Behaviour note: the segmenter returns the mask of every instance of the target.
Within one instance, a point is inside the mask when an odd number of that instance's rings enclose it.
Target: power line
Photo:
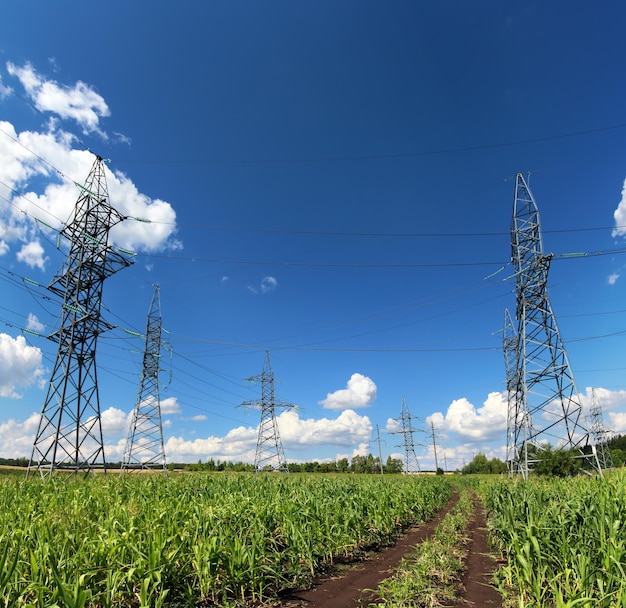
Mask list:
[[[137,159],[121,158],[115,160],[118,162],[145,164],[197,165],[218,164],[226,165],[263,164],[297,164],[308,163],[398,159],[423,157],[466,152],[470,152],[497,149],[535,143],[540,143],[621,129],[626,127],[626,122],[621,124],[542,137],[470,146],[446,148],[435,150],[414,151],[402,153],[363,155],[325,156],[304,158],[280,159],[206,159],[199,160],[181,159]]]

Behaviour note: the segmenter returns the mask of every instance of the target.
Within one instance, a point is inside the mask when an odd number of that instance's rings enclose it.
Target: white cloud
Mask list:
[[[278,282],[276,278],[272,276],[267,276],[262,279],[260,284],[258,286],[248,285],[248,290],[255,294],[259,293],[264,294],[270,293],[276,289],[278,285]]]
[[[591,406],[593,405],[592,394],[595,393],[596,400],[604,412],[610,411],[618,408],[622,408],[626,409],[626,390],[621,390],[615,391],[601,387],[586,387],[585,392],[580,394],[583,407],[588,411]]]
[[[0,100],[1,100],[9,96],[13,91],[9,86],[3,84],[2,77],[0,74]]]
[[[625,179],[623,186],[621,194],[622,196],[617,208],[614,212],[614,217],[616,225],[612,232],[613,237],[620,236],[624,236],[626,233],[626,181]]]
[[[50,112],[64,119],[72,119],[80,125],[84,133],[96,132],[104,136],[99,124],[100,118],[110,116],[110,111],[103,97],[88,85],[80,81],[76,82],[72,87],[60,84],[53,80],[48,80],[38,74],[29,62],[20,67],[8,61],[7,66],[8,73],[17,77],[37,109],[43,112]]]
[[[19,422],[13,419],[0,423],[0,455],[5,458],[24,457],[30,457],[36,433],[40,419],[40,414],[33,413],[25,422]]]
[[[614,273],[610,275],[609,274],[608,280],[607,278],[609,284],[613,286],[620,277],[620,274],[618,273]]]
[[[37,267],[43,270],[45,266],[46,259],[43,248],[38,240],[34,240],[23,245],[16,255],[18,261],[26,263],[29,267],[33,268]]]
[[[4,240],[0,239],[0,256],[2,256],[6,254],[9,250],[9,246],[8,245]]]
[[[326,419],[302,419],[295,410],[285,410],[277,418],[280,436],[289,462],[289,452],[325,445],[348,447],[356,446],[354,453],[369,453],[369,443],[372,431],[372,424],[368,417],[359,415],[350,410],[344,411],[334,420]],[[222,437],[211,436],[190,440],[184,437],[170,437],[166,442],[165,449],[168,462],[194,462],[200,459],[204,461],[208,459],[238,461],[254,463],[259,427],[239,426],[230,430]]]
[[[101,412],[101,422],[103,435],[121,435],[127,436],[132,418],[132,412],[128,413],[114,407],[110,407]],[[107,453],[107,458],[109,457]]]
[[[477,409],[464,397],[453,401],[449,406],[445,415],[439,412],[427,417],[426,422],[431,422],[437,427],[456,434],[462,438],[475,442],[489,441],[506,436],[507,414],[507,401],[506,394],[501,392],[490,392],[482,407]]]
[[[35,314],[29,312],[27,322],[27,329],[40,333],[45,329],[45,325],[39,321],[39,320]]]
[[[168,397],[168,398],[160,400],[160,406],[162,415],[168,415],[179,414],[181,413],[181,409],[176,397]]]
[[[608,412],[608,421],[607,430],[613,433],[623,434],[626,433],[626,412]]]
[[[13,243],[22,243],[18,259],[41,268],[45,259],[37,236],[40,230],[49,233],[60,230],[71,217],[80,192],[75,183],[83,183],[90,172],[95,160],[91,152],[73,149],[74,136],[62,131],[37,132],[25,131],[18,133],[11,123],[0,121],[0,127],[9,137],[0,137],[0,179],[7,187],[0,185],[0,201],[7,198],[12,205],[0,205],[0,236],[3,253]],[[176,213],[168,202],[152,198],[140,192],[130,178],[120,171],[111,172],[106,166],[105,170],[110,203],[122,216],[144,220],[127,219],[114,226],[110,233],[110,243],[125,249],[150,252],[183,247],[174,237],[176,230]],[[58,173],[38,158],[44,158],[58,169]]]
[[[275,290],[278,285],[276,278],[272,276],[267,276],[262,279],[260,288],[262,293],[267,293]]]
[[[592,394],[595,394],[595,398],[603,413],[604,425],[606,429],[609,433],[626,433],[626,390],[621,390],[615,391],[601,387],[586,387],[585,393],[581,393],[581,399],[585,414],[588,415],[593,404]]]
[[[361,408],[370,406],[375,401],[377,393],[377,388],[375,383],[370,378],[359,373],[354,373],[348,381],[345,389],[340,389],[331,393],[328,393],[326,398],[319,402],[324,408],[333,410]]]
[[[208,459],[250,462],[254,462],[256,447],[257,432],[255,428],[238,427],[228,432],[224,437],[218,437],[210,436],[206,438],[198,438],[191,441],[181,437],[171,437],[166,441],[165,450],[167,460],[171,462],[193,462],[199,459],[204,461]]]
[[[42,365],[42,354],[39,348],[29,346],[23,336],[18,336],[14,339],[6,334],[0,332],[0,397],[18,398],[22,396],[15,391],[18,386],[27,387],[41,379],[44,373]]]
[[[345,410],[334,420],[326,418],[316,419],[301,419],[297,411],[288,410],[281,413],[277,418],[281,440],[286,448],[299,449],[324,445],[349,446],[362,443],[369,443],[372,431],[372,424],[368,416],[362,416],[351,410]]]

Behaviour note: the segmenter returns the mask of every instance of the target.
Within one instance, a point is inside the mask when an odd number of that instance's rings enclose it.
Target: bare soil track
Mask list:
[[[468,531],[470,542],[468,548],[468,555],[458,595],[459,599],[454,608],[502,608],[502,598],[500,594],[490,583],[492,575],[496,566],[496,561],[489,551],[487,530],[484,509],[476,497],[475,500],[474,518]]]
[[[322,577],[316,581],[311,589],[304,591],[295,591],[284,595],[280,604],[281,608],[362,608],[377,599],[373,591],[385,579],[392,575],[404,556],[432,534],[443,518],[453,508],[459,496],[455,494],[448,504],[431,521],[410,529],[398,539],[395,545],[380,552],[373,553],[361,562],[339,572]],[[489,579],[496,563],[488,552],[484,510],[477,500],[475,510],[475,516],[468,532],[470,536],[470,552],[459,591],[460,601],[454,608],[469,608],[473,607],[500,608],[502,604],[499,593],[489,585]]]

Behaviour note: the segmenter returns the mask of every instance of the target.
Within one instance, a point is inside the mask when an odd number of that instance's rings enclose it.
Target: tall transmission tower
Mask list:
[[[98,335],[114,327],[100,317],[104,280],[132,262],[113,249],[108,243],[110,230],[125,218],[110,206],[103,159],[97,156],[84,186],[79,185],[80,193],[74,209],[73,219],[62,229],[61,234],[69,240],[69,252],[63,267],[47,289],[62,299],[60,328],[48,337],[59,345],[34,443],[27,475],[36,468],[43,478],[57,471],[87,474],[98,468],[106,470],[96,367],[96,347]]]
[[[283,402],[276,402],[275,396],[274,379],[270,358],[270,352],[266,351],[262,374],[246,379],[253,382],[261,382],[261,400],[255,402],[249,401],[242,404],[247,407],[254,407],[261,410],[261,418],[259,427],[254,466],[255,472],[266,471],[279,471],[288,472],[288,469],[280,436],[275,412],[276,408],[292,408],[296,406]]]
[[[591,407],[589,413],[589,420],[591,431],[595,444],[600,465],[604,469],[613,468],[613,463],[611,453],[607,445],[608,433],[604,424],[602,409],[594,389],[592,389],[591,396]]]
[[[162,322],[160,300],[160,286],[156,284],[147,319],[143,365],[140,386],[127,440],[121,472],[129,470],[161,470],[166,474],[167,468],[163,437],[159,388],[160,361],[162,344],[161,338],[162,330]]]
[[[558,448],[572,450],[592,468],[601,472],[595,446],[589,445],[590,433],[583,423],[582,404],[548,296],[547,285],[551,254],[544,255],[538,209],[531,192],[522,175],[517,174],[513,216],[511,227],[512,255],[516,280],[516,308],[517,330],[515,349],[513,341],[506,347],[507,375],[507,387],[514,403],[509,402],[509,469],[521,473],[525,479],[540,457],[539,453],[545,445],[554,443]]]
[[[404,463],[404,471],[405,475],[416,472],[421,473],[420,466],[415,451],[415,447],[413,435],[415,431],[412,424],[413,415],[411,415],[405,399],[403,397],[400,418],[400,429],[397,433],[403,435],[403,446],[397,447],[404,447],[405,458]]]

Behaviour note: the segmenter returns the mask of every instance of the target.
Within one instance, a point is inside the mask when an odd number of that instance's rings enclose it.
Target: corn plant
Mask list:
[[[626,521],[626,476],[620,472],[603,478],[590,477],[562,480],[534,479],[526,483],[513,481],[497,482],[486,489],[486,499],[493,542],[507,559],[507,565],[499,570],[498,576],[502,589],[516,597],[516,605],[522,607],[557,606],[562,608],[578,606],[601,608],[614,608],[626,606],[626,539],[623,534]]]
[[[91,479],[63,481],[53,478],[43,481],[0,478],[0,605],[69,608],[105,608],[157,606],[238,605],[266,600],[286,588],[303,587],[338,558],[356,557],[366,549],[390,544],[402,527],[432,517],[451,495],[448,483],[440,478],[377,478],[346,476],[183,474],[167,478],[152,476],[96,476]]]

